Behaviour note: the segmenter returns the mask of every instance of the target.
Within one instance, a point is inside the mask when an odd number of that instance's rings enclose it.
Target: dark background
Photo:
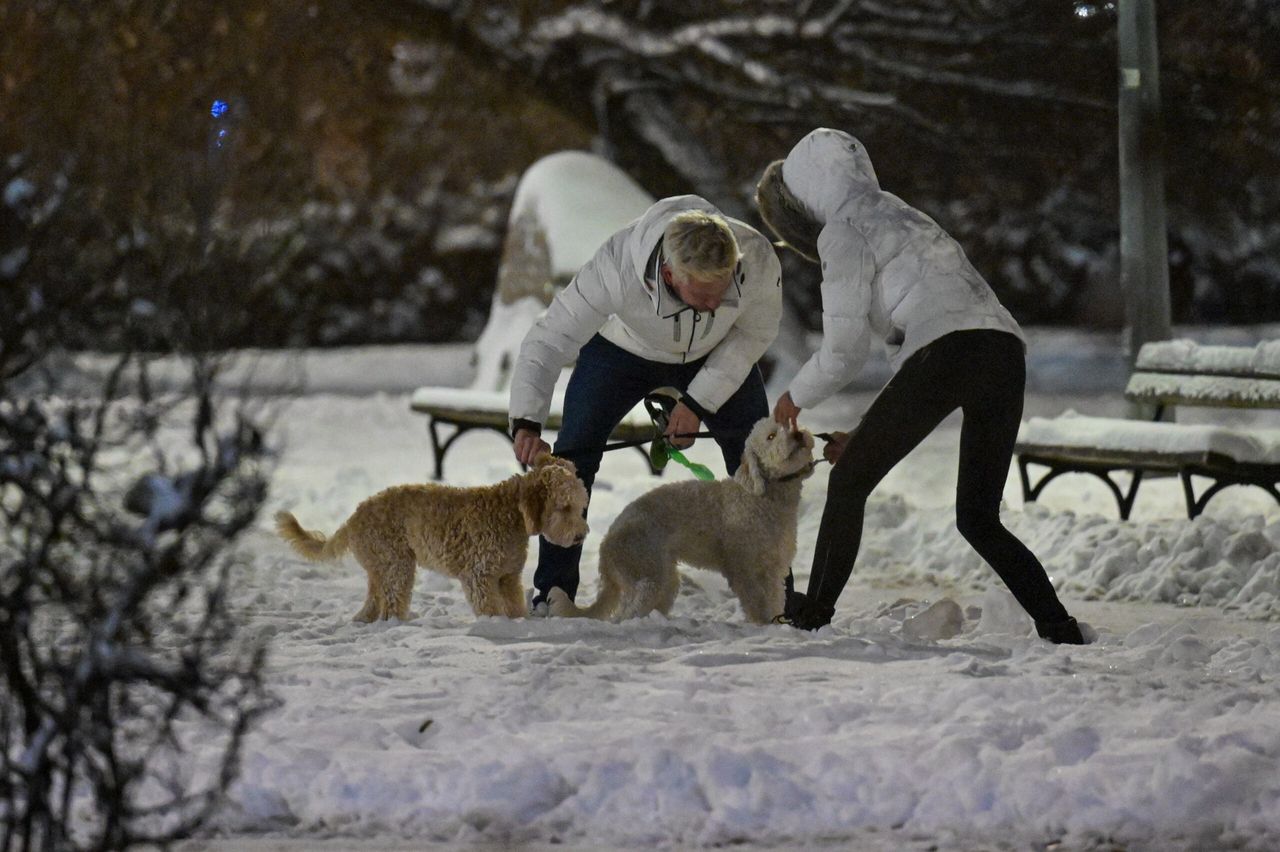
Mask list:
[[[896,2],[610,2],[522,2],[230,0],[211,6],[173,0],[0,0],[0,322],[8,347],[36,324],[55,322],[71,347],[147,346],[129,318],[167,311],[200,331],[199,346],[289,346],[474,339],[487,313],[507,211],[519,172],[543,154],[576,146],[614,158],[655,196],[698,191],[730,213],[756,222],[749,198],[759,170],[816,125],[840,127],[863,138],[885,188],[928,212],[955,236],[1022,322],[1116,327],[1122,320],[1118,284],[1115,9],[1110,3],[927,0]],[[1212,324],[1280,321],[1280,2],[1158,3],[1174,321]],[[788,300],[794,319],[816,327],[817,295],[811,271],[788,261]],[[231,105],[219,122],[209,112],[215,98]],[[199,297],[175,296],[194,280]]]

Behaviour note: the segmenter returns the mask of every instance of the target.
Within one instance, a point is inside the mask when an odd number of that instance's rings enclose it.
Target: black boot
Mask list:
[[[801,592],[797,592],[792,588],[785,589],[784,607],[784,611],[779,620],[785,623],[790,623],[799,613],[803,609],[807,602],[807,596]]]
[[[787,590],[783,614],[773,620],[778,623],[788,624],[798,629],[807,630],[816,630],[829,624],[834,614],[834,607],[812,601],[803,593]]]
[[[1055,644],[1063,644],[1082,645],[1086,644],[1076,619],[1071,616],[1062,621],[1054,622],[1035,621],[1036,630],[1039,636]]]

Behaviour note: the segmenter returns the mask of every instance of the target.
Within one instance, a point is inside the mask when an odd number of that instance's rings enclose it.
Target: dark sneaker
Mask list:
[[[542,618],[550,617],[549,605],[545,597],[535,589],[529,589],[526,594],[526,599],[529,617]]]
[[[1035,625],[1038,636],[1056,644],[1082,645],[1087,644],[1079,625],[1075,618],[1070,617],[1062,621],[1054,622],[1045,622],[1037,621]]]

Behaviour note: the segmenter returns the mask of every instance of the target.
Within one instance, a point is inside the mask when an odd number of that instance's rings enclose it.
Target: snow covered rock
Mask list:
[[[939,640],[952,638],[960,633],[963,627],[964,617],[960,605],[947,597],[934,603],[924,610],[905,619],[902,626],[903,634],[913,639],[928,640]]]

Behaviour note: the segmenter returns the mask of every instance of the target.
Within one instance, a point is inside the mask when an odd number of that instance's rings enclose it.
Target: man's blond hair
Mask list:
[[[675,271],[700,279],[725,279],[731,275],[741,256],[736,237],[723,217],[698,210],[680,212],[666,226],[663,239],[664,255]]]

